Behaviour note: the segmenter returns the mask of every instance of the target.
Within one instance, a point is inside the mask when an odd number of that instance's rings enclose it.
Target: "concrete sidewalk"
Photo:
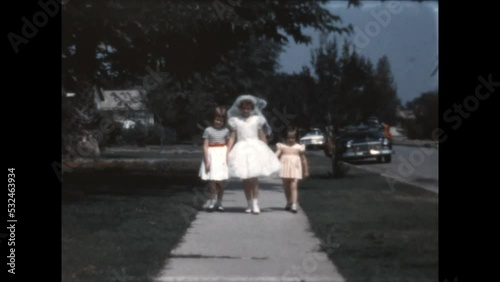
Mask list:
[[[265,178],[260,181],[259,205],[262,212],[258,215],[244,213],[246,202],[241,182],[236,180],[230,181],[226,187],[223,205],[226,211],[209,213],[205,211],[199,212],[196,219],[191,225],[179,246],[173,250],[164,268],[153,281],[159,282],[190,281],[190,282],[205,281],[221,282],[226,281],[236,282],[243,281],[320,281],[341,282],[345,281],[320,247],[321,242],[309,229],[308,219],[301,209],[296,215],[284,210],[285,200],[280,179]]]

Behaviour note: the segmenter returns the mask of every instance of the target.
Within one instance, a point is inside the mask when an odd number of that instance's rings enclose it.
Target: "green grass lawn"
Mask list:
[[[165,265],[173,248],[179,243],[204,200],[204,184],[190,172],[166,175],[157,172],[117,170],[108,169],[103,171],[82,170],[64,174],[62,197],[62,281],[76,282],[99,281],[151,281]],[[300,203],[310,220],[312,229],[324,244],[325,249],[347,282],[360,281],[388,282],[393,281],[437,281],[438,267],[438,195],[410,186],[396,183],[392,188],[383,177],[352,168],[343,178],[333,179],[327,177],[329,159],[310,156],[312,177],[300,183]]]
[[[327,178],[324,174],[314,175],[300,184],[299,201],[310,221],[312,230],[322,242],[331,259],[348,282],[355,281],[378,281],[382,282],[399,281],[438,281],[438,198],[437,194],[397,182],[391,189],[385,178],[353,167],[345,177],[338,179]]]
[[[164,176],[156,174],[146,175],[136,175],[108,171],[97,173],[83,173],[73,172],[65,176],[63,184],[62,225],[62,281],[107,281],[150,281],[163,268],[171,250],[179,243],[190,223],[195,217],[201,201],[204,185],[191,176]],[[192,191],[196,186],[198,193]]]

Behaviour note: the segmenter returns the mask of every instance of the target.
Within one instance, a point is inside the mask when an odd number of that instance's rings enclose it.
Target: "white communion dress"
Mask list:
[[[265,117],[254,115],[247,118],[239,117],[233,117],[229,118],[228,123],[231,129],[236,130],[237,133],[236,142],[230,152],[228,160],[229,177],[243,179],[265,176],[278,176],[281,166],[280,162],[273,151],[262,141],[258,138],[258,129],[262,128],[266,122]]]

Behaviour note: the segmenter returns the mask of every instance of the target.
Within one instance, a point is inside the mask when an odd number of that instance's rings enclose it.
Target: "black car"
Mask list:
[[[354,160],[359,160],[373,158],[379,162],[390,163],[392,160],[392,155],[393,153],[391,140],[386,137],[381,129],[377,127],[362,126],[353,126],[344,128],[338,132],[329,134],[327,140],[324,150],[326,155],[332,159],[332,168],[334,177],[343,175],[342,162],[348,162]]]
[[[384,135],[383,131],[378,128],[360,126],[356,127],[351,127],[344,130],[336,141],[337,152],[337,156],[344,161],[374,158],[379,162],[387,163],[391,162],[393,153],[391,140]]]

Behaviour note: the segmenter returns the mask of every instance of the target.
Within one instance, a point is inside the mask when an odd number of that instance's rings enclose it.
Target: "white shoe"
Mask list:
[[[215,210],[220,212],[224,212],[224,209],[222,205],[221,201],[217,201],[217,203],[215,205]]]
[[[207,208],[208,211],[211,212],[214,210],[215,206],[215,200],[209,200],[209,202]]]
[[[245,211],[245,213],[251,213],[253,210],[253,206],[251,201],[248,202],[248,207]]]
[[[292,204],[291,208],[291,212],[293,213],[297,213],[297,204],[293,203],[295,204]]]
[[[253,212],[254,214],[258,214],[260,213],[260,209],[258,205],[258,202],[255,198],[253,201],[252,209],[253,207]]]

